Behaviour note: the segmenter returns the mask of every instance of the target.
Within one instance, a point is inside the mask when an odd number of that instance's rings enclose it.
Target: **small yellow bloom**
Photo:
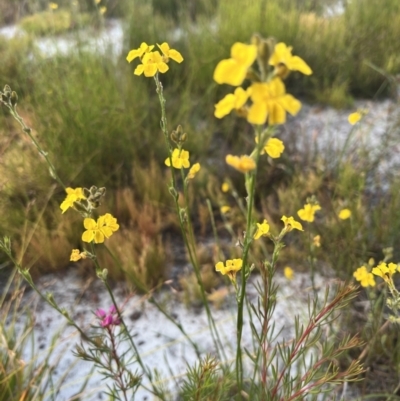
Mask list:
[[[230,190],[230,185],[226,182],[224,182],[221,187],[222,192],[226,193],[227,192]]]
[[[54,10],[58,9],[58,4],[53,2],[50,2],[49,4],[49,8],[52,10]]]
[[[157,72],[166,73],[169,69],[168,65],[164,61],[162,57],[158,51],[148,52],[144,54],[141,60],[143,64],[139,64],[134,71],[134,74],[139,76],[144,73],[145,77],[153,77]]]
[[[348,209],[346,208],[339,211],[338,216],[341,220],[345,220],[351,217],[351,211]]]
[[[226,214],[226,213],[230,212],[231,208],[230,206],[224,205],[225,206],[221,206],[220,209],[220,210],[222,214]]]
[[[199,171],[201,167],[199,163],[195,163],[190,169],[188,173],[187,178],[189,180],[194,178]]]
[[[248,45],[237,42],[231,47],[231,58],[222,60],[218,64],[215,69],[213,77],[218,84],[228,84],[233,86],[237,86],[241,85],[245,78],[249,67],[253,64],[257,56],[257,45]]]
[[[70,261],[76,262],[77,261],[81,259],[86,259],[87,257],[87,256],[86,252],[82,252],[78,249],[73,249],[70,256]]]
[[[268,236],[270,227],[266,220],[264,219],[263,223],[257,223],[257,229],[254,235],[254,239],[256,240],[260,238],[262,236]]]
[[[287,266],[287,267],[284,268],[284,275],[288,280],[292,280],[294,277],[294,272],[292,268]]]
[[[172,160],[172,166],[177,169],[185,168],[189,168],[190,167],[189,156],[189,152],[185,150],[181,149],[175,148],[171,156]],[[171,165],[171,161],[168,157],[165,161],[165,165],[169,166]]]
[[[84,226],[86,229],[82,235],[82,241],[91,243],[94,240],[95,243],[103,243],[105,239],[110,237],[113,233],[119,229],[119,225],[117,224],[117,220],[110,214],[108,213],[98,218],[97,222],[91,218],[84,218]]]
[[[243,262],[242,259],[235,259],[231,260],[227,260],[225,266],[223,262],[218,262],[215,266],[217,272],[219,272],[223,275],[228,275],[232,281],[235,281],[237,272],[241,270]]]
[[[351,113],[348,117],[348,121],[351,125],[355,125],[358,121],[360,121],[362,117],[361,113],[357,112],[353,112],[355,113]]]
[[[157,44],[157,45],[163,54],[165,58],[165,62],[168,62],[170,58],[178,63],[181,63],[183,60],[181,53],[176,50],[170,48],[168,44],[168,43],[165,42],[160,45]]]
[[[352,113],[348,116],[348,122],[352,125],[354,125],[362,119],[368,112],[368,110],[364,109],[358,109],[356,112]]]
[[[286,94],[284,84],[279,77],[276,77],[269,82],[265,83],[253,83],[249,89],[251,99],[253,103],[249,109],[247,117],[248,122],[258,125],[262,125],[268,120],[269,125],[282,124],[286,122],[286,112],[288,112],[292,115],[296,115],[301,108],[301,102],[296,99],[290,94]]]
[[[287,76],[288,72],[287,70],[298,71],[306,75],[311,75],[312,71],[310,67],[306,64],[304,60],[297,56],[292,56],[292,47],[289,47],[284,43],[281,42],[275,45],[274,52],[269,60],[269,64],[275,67],[276,73],[284,78]]]
[[[357,281],[359,281],[362,287],[367,287],[369,286],[374,287],[376,284],[372,273],[368,272],[367,268],[364,266],[360,266],[353,274],[353,275]]]
[[[107,7],[103,6],[99,8],[99,11],[101,15],[104,15],[106,13],[107,9]]]
[[[284,227],[287,231],[288,232],[293,231],[291,230],[296,229],[302,231],[303,231],[302,224],[296,221],[295,221],[293,217],[288,217],[284,216],[280,219],[283,221],[284,225]]]
[[[386,281],[387,282],[391,281],[392,279],[393,274],[396,273],[397,269],[397,265],[393,263],[389,263],[388,266],[386,263],[382,262],[376,267],[372,269],[372,273],[380,277]]]
[[[297,212],[298,215],[301,220],[309,222],[313,222],[314,220],[314,216],[316,211],[321,210],[321,208],[318,204],[314,205],[307,203],[304,207]]]
[[[229,114],[233,110],[240,110],[244,106],[247,101],[249,97],[249,93],[242,88],[236,88],[233,94],[229,94],[227,95],[215,105],[215,109],[214,113],[215,117],[220,118],[220,119]]]
[[[98,4],[102,1],[100,0],[95,0],[95,3]]]
[[[316,235],[313,239],[313,245],[317,247],[320,247],[321,245],[320,240],[321,242],[321,238],[320,235]]]
[[[73,207],[74,203],[78,201],[86,198],[83,193],[83,189],[82,188],[78,188],[74,189],[69,187],[67,189],[66,187],[67,196],[65,200],[61,203],[60,207],[62,211],[62,213],[65,213],[68,208]]]
[[[269,138],[264,148],[265,152],[272,158],[279,158],[283,152],[285,148],[285,147],[282,141],[276,138]]]
[[[256,168],[256,164],[254,160],[254,159],[249,156],[245,155],[239,156],[241,157],[231,155],[227,155],[226,158],[226,163],[239,171],[243,173],[246,173]]]
[[[154,45],[146,45],[148,44],[144,42],[143,41],[138,49],[134,49],[129,52],[126,58],[129,63],[138,57],[141,59],[142,59],[143,55],[150,52],[154,47]]]

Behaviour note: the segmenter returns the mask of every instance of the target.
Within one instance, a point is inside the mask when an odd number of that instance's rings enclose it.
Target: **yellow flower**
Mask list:
[[[359,112],[353,112],[355,113],[351,113],[348,117],[348,121],[351,125],[355,125],[357,122],[361,120],[362,116]]]
[[[99,8],[100,14],[103,15],[106,13],[107,9],[105,6],[103,6]]]
[[[351,217],[351,211],[348,209],[346,208],[339,211],[338,216],[341,220],[345,220]]]
[[[397,265],[393,263],[389,263],[389,265],[385,264],[387,263],[382,262],[376,267],[372,269],[372,273],[382,278],[387,282],[391,281],[393,274],[396,273],[397,269]]]
[[[293,217],[288,217],[284,216],[280,219],[283,221],[284,225],[284,229],[288,230],[286,231],[288,232],[294,230],[292,229],[296,229],[302,231],[303,231],[302,224],[296,221],[295,221]]]
[[[100,0],[95,0],[95,3],[98,4],[102,1]]]
[[[165,62],[168,62],[170,58],[178,63],[181,63],[183,60],[181,53],[174,49],[170,49],[169,44],[165,42],[160,45],[157,44],[157,45],[163,54],[165,58]]]
[[[193,179],[199,171],[201,167],[199,163],[195,163],[190,169],[187,176],[188,181],[189,179]],[[169,160],[168,158],[167,160]]]
[[[162,57],[158,51],[153,52],[146,52],[141,59],[142,63],[137,66],[134,72],[135,75],[139,75],[143,74],[147,77],[153,77],[157,72],[166,73],[169,69],[168,65],[164,61]]]
[[[245,78],[249,67],[253,64],[257,56],[257,45],[248,45],[238,42],[231,47],[231,58],[222,60],[218,64],[215,69],[213,77],[218,84],[229,84],[233,86],[237,86],[241,85]]]
[[[231,208],[230,206],[224,205],[225,206],[221,206],[220,209],[220,210],[222,214],[226,214],[226,213],[230,212]]]
[[[254,239],[256,240],[260,238],[262,236],[268,236],[270,227],[266,220],[264,219],[263,223],[257,223],[257,229],[254,235]]]
[[[215,105],[215,109],[214,114],[216,118],[222,118],[227,115],[233,110],[238,110],[242,108],[245,104],[249,97],[249,92],[240,87],[236,88],[233,94],[229,94],[227,95]]]
[[[282,141],[276,138],[269,138],[264,148],[265,152],[272,158],[279,158],[283,152],[285,148],[285,147]]]
[[[312,71],[310,67],[306,64],[304,60],[297,56],[292,56],[292,47],[289,47],[284,43],[281,42],[275,45],[274,52],[269,60],[269,64],[275,67],[276,73],[284,78],[288,75],[289,70],[294,71],[298,71],[306,75],[311,75]]]
[[[348,122],[352,125],[354,125],[362,119],[362,117],[368,113],[368,110],[364,109],[358,109],[356,112],[352,113],[348,116]]]
[[[226,163],[239,171],[243,173],[246,173],[256,168],[256,164],[254,160],[254,159],[249,156],[245,155],[239,156],[241,157],[231,155],[227,155],[226,158]]]
[[[154,45],[146,45],[148,44],[144,42],[143,41],[138,49],[134,49],[129,52],[126,58],[128,62],[130,62],[134,60],[134,59],[138,57],[141,59],[145,53],[149,53],[154,47]]]
[[[49,4],[49,8],[52,10],[54,10],[58,9],[58,4],[53,2],[50,2]]]
[[[82,188],[78,188],[74,189],[70,187],[66,188],[67,196],[65,200],[61,203],[60,207],[63,214],[69,208],[74,206],[74,202],[76,202],[82,199],[86,199],[86,197],[84,196]]]
[[[290,94],[286,94],[284,85],[282,81],[279,77],[277,77],[266,83],[253,83],[250,89],[250,96],[253,103],[250,107],[248,112],[247,119],[249,123],[260,125],[264,124],[268,120],[269,125],[282,124],[286,122],[286,111],[295,116],[301,108],[301,103]]]
[[[284,275],[288,280],[292,280],[294,276],[294,272],[292,268],[287,266],[287,267],[284,268]]]
[[[359,281],[362,287],[367,287],[369,286],[374,287],[376,284],[372,273],[368,272],[368,271],[365,266],[360,266],[353,274],[353,275],[357,281]]]
[[[185,150],[181,150],[177,148],[175,148],[171,156],[172,160],[172,166],[177,169],[185,168],[189,168],[190,167],[189,156],[189,152]],[[169,157],[165,161],[165,165],[169,166],[171,165],[171,161]]]
[[[317,247],[320,247],[321,245],[320,241],[321,239],[320,235],[316,235],[313,239],[313,245]]]
[[[229,183],[225,182],[224,182],[221,187],[222,192],[226,193],[227,192],[230,190],[230,186]]]
[[[304,205],[304,208],[299,210],[297,213],[300,219],[304,221],[311,222],[315,221],[314,220],[314,216],[316,211],[321,210],[321,208],[318,204],[314,205],[307,203],[308,204]]]
[[[223,275],[227,275],[229,276],[231,280],[235,281],[236,275],[237,272],[241,270],[243,262],[242,259],[235,259],[231,260],[227,260],[225,266],[223,262],[218,262],[215,266],[217,272],[219,272]]]
[[[113,233],[119,229],[119,225],[117,224],[117,220],[110,214],[108,213],[98,218],[97,222],[91,218],[84,218],[84,226],[86,229],[82,235],[82,241],[91,243],[94,240],[95,243],[103,243],[105,239],[110,237]]]
[[[87,256],[86,252],[80,252],[80,250],[78,249],[73,249],[70,256],[70,261],[71,261],[75,262],[81,259],[86,259],[87,257]]]

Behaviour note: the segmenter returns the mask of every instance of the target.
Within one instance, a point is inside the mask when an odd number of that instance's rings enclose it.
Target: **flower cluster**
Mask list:
[[[85,251],[82,252],[78,249],[73,249],[70,256],[70,261],[76,262],[82,259],[86,259],[88,256],[87,252]]]
[[[377,276],[381,277],[383,280],[387,282],[392,281],[392,275],[398,271],[399,271],[398,267],[395,263],[391,263],[387,264],[383,262],[381,262],[378,266],[372,269],[372,273]]]
[[[271,126],[286,123],[286,112],[296,116],[301,107],[301,103],[291,95],[286,93],[286,89],[282,80],[288,76],[290,71],[298,71],[307,75],[311,74],[312,70],[300,57],[292,55],[292,48],[287,46],[282,42],[275,45],[274,49],[266,50],[268,46],[267,41],[255,36],[252,44],[234,43],[231,49],[231,58],[220,60],[214,71],[214,80],[219,84],[226,84],[238,87],[233,92],[228,94],[215,105],[215,117],[222,118],[234,110],[239,115],[246,118],[249,123],[260,126],[267,123]],[[241,172],[246,173],[255,169],[257,165],[251,156],[236,156],[228,155],[226,159],[227,163]],[[266,153],[272,158],[279,158],[284,150],[284,143],[276,138],[265,138],[266,135],[261,135],[263,149],[261,153]],[[252,81],[245,88],[241,87],[246,78]],[[252,67],[257,60],[258,69]]]
[[[356,280],[360,282],[361,286],[366,287],[373,287],[376,285],[374,277],[375,276],[381,277],[388,285],[391,290],[394,290],[393,276],[396,272],[400,272],[400,267],[394,263],[390,263],[380,262],[376,267],[372,268],[372,272],[370,272],[365,265],[361,266],[355,271],[353,275]],[[374,262],[372,259],[372,267]],[[371,268],[371,263],[369,263],[369,264]]]
[[[116,218],[113,217],[110,213],[106,213],[106,214],[99,217],[96,222],[93,218],[84,218],[84,226],[86,230],[82,235],[82,241],[89,243],[93,241],[96,243],[103,243],[105,239],[110,237],[113,233],[119,229]]]
[[[372,273],[367,270],[366,266],[363,265],[356,270],[353,275],[357,281],[359,281],[362,287],[366,287],[370,286],[372,287],[376,285],[374,277]]]
[[[256,59],[261,63],[262,54],[258,54],[261,47],[254,44],[247,45],[239,42],[233,45],[231,49],[231,57],[220,61],[214,70],[214,80],[219,84],[227,84],[238,87],[233,93],[227,95],[215,105],[215,116],[220,119],[235,109],[241,115],[245,116],[250,123],[263,126],[267,121],[270,125],[283,124],[286,120],[286,111],[295,116],[301,108],[301,103],[291,95],[286,93],[285,85],[282,80],[287,77],[290,71],[298,71],[308,76],[312,73],[310,68],[300,57],[291,55],[292,49],[283,43],[276,44],[273,53],[266,64],[275,68],[272,73],[259,75],[251,68]],[[240,87],[244,80],[251,75],[257,77],[246,90]],[[246,106],[248,99],[252,100],[250,106]],[[260,65],[260,71],[265,70],[265,66]]]
[[[188,151],[181,149],[175,148],[172,153],[171,158],[166,158],[165,163],[167,166],[171,166],[171,159],[172,161],[172,166],[177,169],[185,168],[189,168],[190,166],[189,156],[190,156]]]
[[[96,311],[96,315],[99,319],[100,320],[100,324],[103,328],[110,327],[118,325],[120,325],[121,322],[117,312],[116,308],[113,304],[107,312],[103,309],[99,309]]]
[[[226,163],[242,173],[246,173],[255,169],[256,165],[255,161],[252,157],[245,155],[239,156],[241,157],[231,155],[227,155],[226,158]]]
[[[154,49],[154,45],[148,45],[144,42],[142,42],[139,48],[131,50],[128,54],[126,58],[129,63],[133,61],[134,59],[139,58],[141,62],[134,71],[134,75],[143,75],[147,77],[154,77],[158,72],[163,73],[167,72],[169,70],[168,63],[170,58],[180,64],[183,60],[182,55],[176,50],[170,48],[167,42],[165,42],[157,46],[161,52],[161,55],[158,50],[152,51]]]

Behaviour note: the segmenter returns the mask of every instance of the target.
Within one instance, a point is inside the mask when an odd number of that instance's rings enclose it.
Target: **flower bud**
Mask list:
[[[14,91],[12,91],[10,98],[11,105],[14,106],[16,105],[18,100],[18,96],[16,92]]]

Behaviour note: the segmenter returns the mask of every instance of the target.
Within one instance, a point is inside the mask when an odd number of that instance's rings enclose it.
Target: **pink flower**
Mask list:
[[[121,323],[118,314],[116,307],[113,304],[109,309],[108,313],[103,309],[98,309],[95,314],[101,320],[99,324],[103,327],[107,327],[119,325]]]

